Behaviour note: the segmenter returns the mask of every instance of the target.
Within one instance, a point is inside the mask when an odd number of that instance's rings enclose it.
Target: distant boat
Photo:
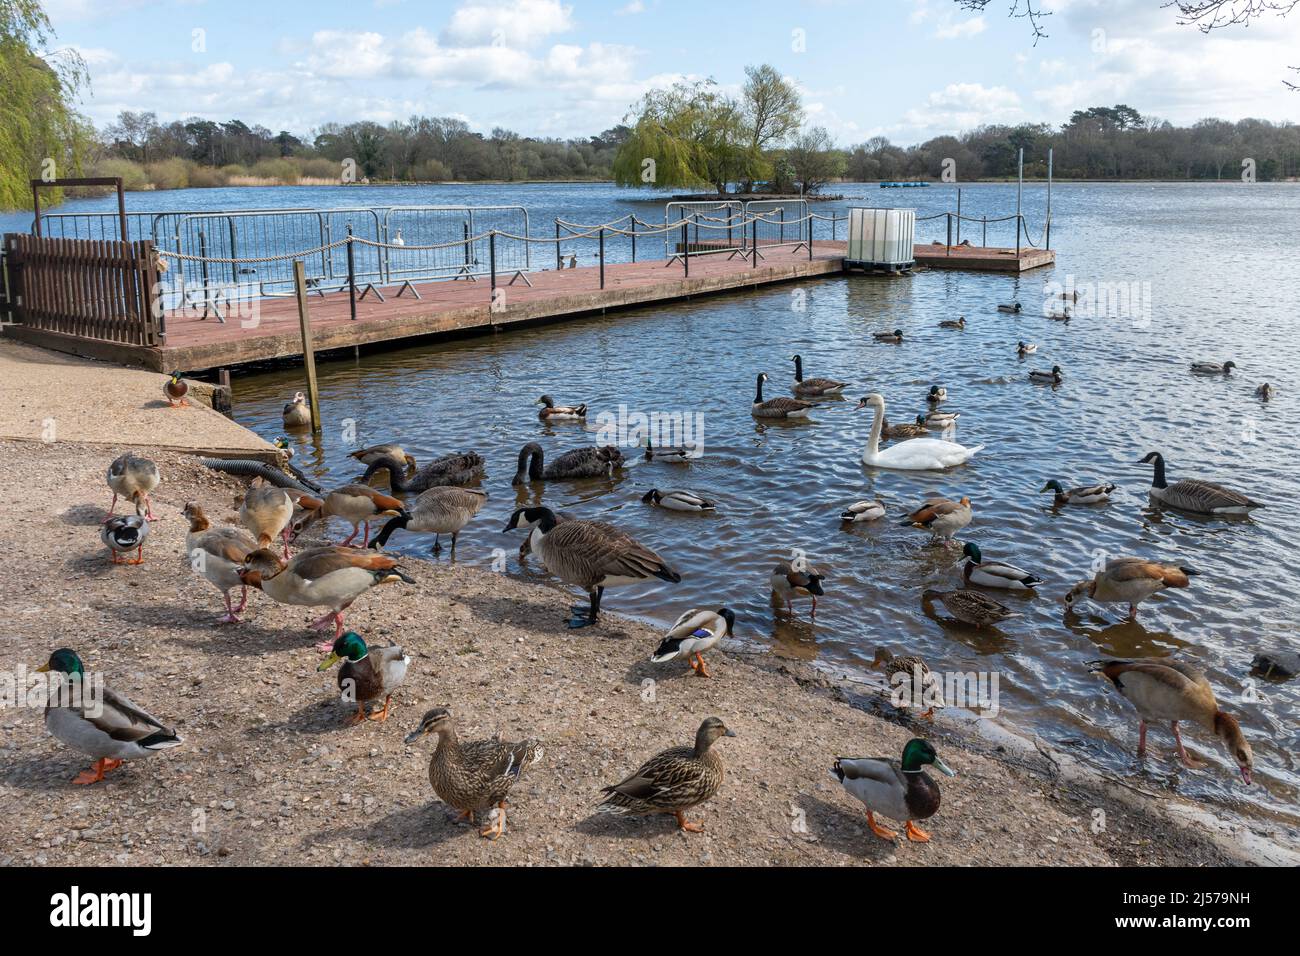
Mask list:
[[[919,187],[927,187],[931,185],[928,181],[901,181],[897,182],[880,182],[880,188],[896,188]]]

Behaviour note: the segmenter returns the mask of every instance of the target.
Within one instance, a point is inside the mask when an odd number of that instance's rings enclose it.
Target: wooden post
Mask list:
[[[322,429],[319,405],[319,398],[311,330],[308,309],[307,290],[304,263],[300,260],[294,260],[294,279],[298,306],[303,354],[313,433],[320,433]]]

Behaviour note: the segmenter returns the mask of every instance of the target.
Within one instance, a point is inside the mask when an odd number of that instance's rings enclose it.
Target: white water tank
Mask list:
[[[914,238],[916,214],[913,209],[850,207],[848,237],[845,266],[851,268],[882,269],[892,271],[911,268],[914,264]]]

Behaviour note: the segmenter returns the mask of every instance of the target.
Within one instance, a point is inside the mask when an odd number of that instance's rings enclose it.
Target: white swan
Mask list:
[[[874,418],[868,444],[862,455],[863,463],[871,466],[901,470],[943,470],[965,463],[986,446],[981,444],[971,448],[946,440],[926,438],[915,438],[881,451],[879,445],[885,410],[885,401],[881,395],[874,393],[863,398],[859,407],[871,406],[874,410]]]

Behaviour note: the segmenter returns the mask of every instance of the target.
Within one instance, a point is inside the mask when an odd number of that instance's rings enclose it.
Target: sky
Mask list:
[[[1300,6],[1286,19],[1274,17],[1204,35],[1157,0],[1034,0],[1049,13],[1036,46],[1026,20],[1006,16],[1013,0],[994,0],[982,14],[967,12],[948,0],[488,0],[44,0],[57,37],[51,48],[75,47],[88,64],[92,84],[81,108],[100,127],[124,110],[154,111],[163,122],[195,115],[218,121],[234,118],[303,135],[329,121],[396,121],[417,114],[459,117],[486,134],[499,125],[525,135],[568,138],[591,135],[616,125],[645,91],[680,80],[712,79],[738,93],[748,64],[770,63],[798,85],[812,125],[824,126],[841,146],[883,135],[904,146],[991,123],[1064,122],[1075,109],[1123,103],[1181,126],[1208,116],[1300,121],[1300,94],[1283,87],[1291,66],[1300,66]]]

